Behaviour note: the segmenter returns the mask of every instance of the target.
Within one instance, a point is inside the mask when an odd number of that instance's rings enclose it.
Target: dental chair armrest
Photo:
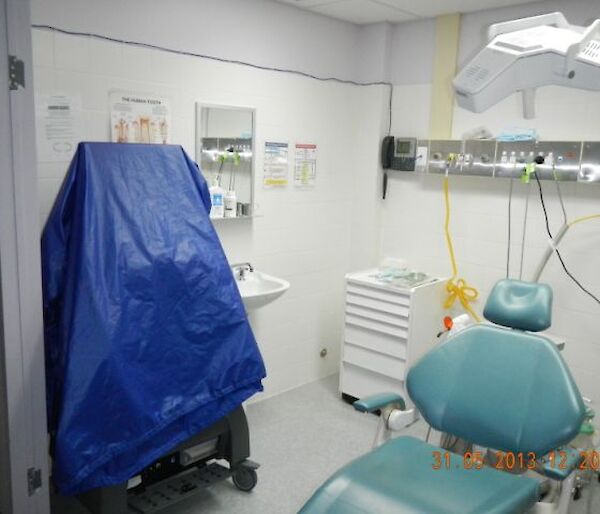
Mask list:
[[[542,459],[541,469],[538,469],[538,472],[547,477],[552,479],[561,481],[566,479],[574,470],[578,469],[584,457],[585,452],[572,448],[565,447],[555,450],[553,459],[550,459],[549,454]]]
[[[353,405],[355,409],[361,412],[372,412],[383,409],[388,406],[394,404],[398,406],[401,410],[405,410],[406,407],[404,399],[398,393],[385,392],[387,393],[379,393],[362,398],[354,402]]]

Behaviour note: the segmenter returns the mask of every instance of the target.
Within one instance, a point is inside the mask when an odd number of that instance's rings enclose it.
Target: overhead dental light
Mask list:
[[[458,73],[453,82],[458,104],[465,109],[475,112],[482,112],[516,91],[522,91],[524,118],[534,118],[535,89],[541,86],[556,85],[591,90],[600,90],[600,19],[595,21],[589,27],[571,26],[561,12],[548,14],[494,24],[488,28],[488,44]]]

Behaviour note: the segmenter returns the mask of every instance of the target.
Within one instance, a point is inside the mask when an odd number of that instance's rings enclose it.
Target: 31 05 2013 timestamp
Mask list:
[[[551,451],[540,459],[535,452],[514,452],[492,451],[485,453],[477,451],[469,452],[459,455],[446,451],[433,451],[433,461],[432,466],[434,470],[439,470],[463,467],[465,469],[482,469],[486,464],[486,456],[488,466],[496,469],[509,471],[520,470],[534,470],[542,465],[561,470],[572,468],[584,470],[600,471],[600,452],[593,450],[570,452],[562,450]]]

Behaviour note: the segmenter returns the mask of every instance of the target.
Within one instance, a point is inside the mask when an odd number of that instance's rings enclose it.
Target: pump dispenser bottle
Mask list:
[[[209,188],[211,203],[210,218],[216,219],[217,218],[223,218],[225,214],[225,208],[224,201],[225,193],[224,189],[220,187],[218,178],[214,178],[212,186]]]

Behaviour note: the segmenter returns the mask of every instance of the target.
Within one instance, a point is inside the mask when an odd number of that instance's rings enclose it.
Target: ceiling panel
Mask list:
[[[407,13],[397,8],[378,2],[371,0],[340,0],[310,7],[311,11],[347,21],[357,24],[366,24],[384,21],[393,22],[401,22],[416,18],[415,16]]]
[[[433,17],[438,15],[458,12],[462,13],[529,3],[539,0],[275,0],[286,4],[357,24],[365,24],[385,21],[393,23],[406,21],[411,19]]]
[[[338,0],[275,0],[277,1],[289,4],[294,5],[300,8],[307,8],[312,6],[325,4],[330,3],[337,1]]]
[[[530,3],[537,0],[421,0],[417,2],[413,0],[376,0],[387,5],[410,12],[421,17],[432,17],[444,14],[455,13],[463,13],[508,6]]]

